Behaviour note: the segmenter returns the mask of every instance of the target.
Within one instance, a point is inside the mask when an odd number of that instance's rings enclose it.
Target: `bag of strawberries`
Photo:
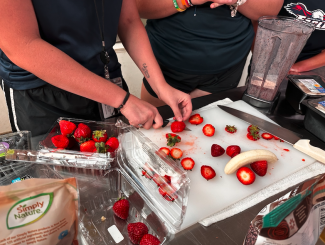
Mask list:
[[[248,233],[244,241],[244,245],[264,245],[268,244],[277,245],[288,245],[292,244],[297,245],[311,245],[316,244],[325,226],[325,174],[321,175],[306,181],[302,184],[279,199],[263,208],[251,223]]]

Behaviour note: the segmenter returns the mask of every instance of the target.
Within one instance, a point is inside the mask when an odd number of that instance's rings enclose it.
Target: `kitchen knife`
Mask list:
[[[218,107],[223,110],[232,115],[240,119],[253,125],[257,125],[260,128],[269,133],[278,137],[288,143],[292,145],[296,149],[308,155],[324,164],[325,164],[325,151],[319,148],[314,147],[309,144],[310,140],[304,139],[300,139],[296,134],[289,130],[260,118],[244,112],[225,106],[218,105]]]
[[[173,121],[169,121],[168,119],[164,120],[163,121],[163,125],[162,126],[163,128],[167,126],[170,126]],[[192,130],[186,127],[185,128],[184,130],[188,131],[192,131]]]

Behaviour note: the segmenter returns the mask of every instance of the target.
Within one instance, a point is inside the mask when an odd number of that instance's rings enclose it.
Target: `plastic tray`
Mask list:
[[[6,151],[9,149],[16,149],[27,150],[31,149],[31,133],[28,131],[21,131],[19,132],[0,135],[0,164],[3,164],[5,156]]]
[[[159,147],[156,145],[135,127],[127,125],[120,121],[116,124],[120,124],[121,130],[123,130],[119,137],[121,146],[118,151],[117,157],[117,161],[123,174],[135,181],[138,188],[137,192],[146,202],[152,209],[157,209],[159,218],[165,221],[166,225],[169,226],[172,233],[179,231],[184,218],[187,206],[190,185],[190,181],[186,171],[178,164],[164,153],[158,151]],[[174,201],[166,200],[159,192],[158,187],[154,180],[143,175],[143,170],[149,171],[151,176],[170,176],[171,182],[171,186],[173,186],[173,197]],[[169,184],[165,179],[161,179],[162,185],[165,185]]]

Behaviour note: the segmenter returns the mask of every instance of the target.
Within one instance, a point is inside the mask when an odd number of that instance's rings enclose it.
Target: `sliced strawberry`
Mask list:
[[[241,152],[241,148],[237,145],[231,145],[227,147],[226,152],[227,155],[233,158],[233,157],[237,155]]]
[[[217,157],[223,155],[225,152],[224,147],[223,149],[220,145],[216,144],[213,144],[211,147],[211,154],[213,157]]]
[[[255,180],[255,175],[253,171],[247,167],[242,167],[238,169],[236,175],[238,179],[241,183],[245,185],[249,185],[253,183]]]
[[[247,129],[248,133],[252,134],[257,133],[259,133],[260,130],[258,126],[254,125],[250,125]]]
[[[167,135],[166,133],[167,145],[168,146],[173,147],[175,144],[181,142],[181,137],[176,134],[172,133],[168,133]]]
[[[70,141],[69,140],[67,136],[63,135],[56,135],[51,138],[51,140],[54,146],[58,148],[66,148],[69,144]]]
[[[167,156],[171,153],[170,152],[169,148],[166,147],[162,147],[158,150],[162,152],[164,152]]]
[[[105,144],[107,149],[107,152],[114,152],[119,146],[119,142],[117,138],[115,137],[110,137]]]
[[[181,162],[181,164],[185,171],[186,170],[192,170],[195,164],[194,160],[192,158],[186,157],[188,158],[183,158]]]
[[[205,135],[209,137],[213,136],[215,132],[215,130],[214,126],[213,126],[210,124],[206,124],[203,128],[202,130],[204,134]]]
[[[198,125],[202,123],[203,121],[203,117],[200,116],[200,114],[196,114],[192,115],[189,119],[189,123],[196,125]]]
[[[271,140],[273,137],[274,136],[268,133],[264,133],[261,135],[263,139],[267,140]]]
[[[153,180],[154,173],[152,169],[149,165],[148,163],[145,163],[142,168],[142,175],[151,180],[152,178]]]
[[[90,141],[87,141],[81,144],[80,147],[80,151],[83,152],[97,152],[96,143],[96,142],[92,140],[88,140]]]
[[[175,160],[180,159],[182,157],[183,153],[179,148],[172,148],[170,152],[170,156]]]
[[[273,136],[275,140],[279,140],[280,138],[276,136]]]
[[[66,136],[68,137],[72,136],[74,132],[77,127],[75,124],[69,121],[64,120],[60,120],[59,124],[60,128],[61,134]]]
[[[256,141],[260,139],[260,138],[259,134],[256,134],[256,133],[252,135],[252,134],[249,133],[248,132],[247,137],[249,140]]]
[[[268,165],[267,161],[263,160],[259,161],[257,161],[255,162],[250,164],[250,165],[252,169],[257,175],[261,176],[265,176],[267,172]]]
[[[178,197],[176,193],[176,188],[170,184],[164,184],[160,185],[159,189],[159,193],[163,196],[165,200],[170,201],[174,201]]]
[[[209,180],[215,177],[216,175],[216,174],[213,168],[209,166],[205,165],[204,165],[202,166],[201,167],[201,174],[205,179]]]
[[[186,126],[184,122],[180,121],[174,121],[171,125],[171,131],[174,133],[178,132],[182,132],[185,128]]]
[[[108,136],[107,135],[106,130],[96,130],[94,131],[93,131],[92,135],[92,139],[96,142],[106,142]]]
[[[153,181],[157,184],[158,188],[159,186],[166,183],[169,184],[171,183],[171,177],[167,175],[163,176],[162,176],[158,174],[154,174],[153,179]]]
[[[237,128],[234,126],[226,125],[225,130],[227,132],[232,134],[237,132]]]

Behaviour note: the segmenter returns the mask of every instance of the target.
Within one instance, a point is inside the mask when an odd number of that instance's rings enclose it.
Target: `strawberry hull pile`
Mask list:
[[[100,123],[82,121],[74,120],[76,121],[71,121],[67,119],[59,119],[59,123],[55,125],[51,131],[46,138],[42,141],[40,146],[44,148],[55,148],[59,150],[67,150],[78,151],[88,153],[106,153],[113,152],[117,149],[119,145],[119,141],[115,136],[117,135],[116,130],[114,126],[109,124],[98,122]]]

